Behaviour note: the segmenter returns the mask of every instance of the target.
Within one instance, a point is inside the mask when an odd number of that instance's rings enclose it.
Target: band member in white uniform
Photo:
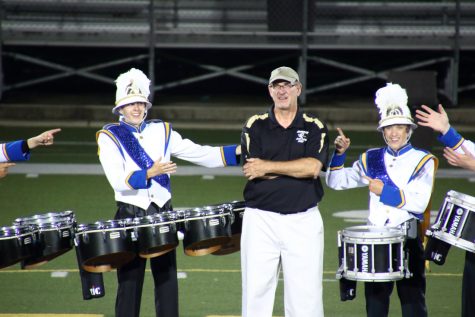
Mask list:
[[[460,167],[469,170],[475,171],[475,144],[471,141],[464,138],[450,125],[448,116],[443,107],[439,104],[438,111],[434,111],[430,107],[423,105],[421,110],[416,110],[416,118],[419,120],[418,124],[422,126],[427,126],[440,133],[437,139],[445,146],[444,155],[450,165]],[[462,283],[462,302],[461,317],[470,317],[475,316],[475,253],[466,251],[465,262]]]
[[[383,227],[399,227],[408,221],[412,228],[418,228],[417,222],[423,222],[423,215],[429,205],[432,192],[437,160],[432,154],[412,147],[409,142],[412,132],[416,128],[407,105],[407,93],[399,85],[388,84],[376,92],[375,102],[379,109],[381,118],[378,128],[388,146],[366,150],[351,167],[344,167],[346,151],[350,145],[350,139],[346,137],[341,129],[335,141],[336,149],[325,177],[329,187],[338,190],[369,186],[369,210],[368,225]],[[425,293],[426,288],[421,229],[409,233],[404,247],[409,251],[409,269],[413,276],[396,282],[403,316],[427,316]],[[388,316],[390,296],[394,287],[394,282],[365,282],[366,308],[367,316],[376,317]]]
[[[118,208],[114,219],[132,218],[172,210],[171,197],[170,174],[176,171],[177,165],[170,160],[172,156],[208,167],[221,167],[229,165],[237,165],[240,153],[240,147],[236,145],[220,147],[202,146],[182,137],[179,133],[173,130],[170,123],[159,120],[144,121],[152,104],[148,101],[150,81],[141,70],[132,69],[117,78],[116,102],[112,112],[120,117],[119,122],[105,126],[97,134],[98,151],[99,159],[109,182],[114,192]],[[155,305],[157,316],[178,317],[178,289],[175,250],[158,257],[152,258],[150,262],[155,286]],[[115,311],[117,316],[130,317],[140,317],[140,304],[146,263],[146,259],[136,257],[136,259],[117,270],[118,286]]]
[[[271,317],[280,268],[283,272],[285,317],[323,317],[322,287],[323,267],[323,224],[318,205],[323,196],[323,190],[319,177],[320,170],[327,166],[329,141],[327,127],[316,117],[308,114],[298,107],[297,99],[301,92],[302,87],[297,73],[289,67],[280,67],[271,72],[268,91],[274,103],[266,113],[249,117],[242,131],[241,144],[245,161],[243,171],[248,181],[244,190],[244,196],[246,203],[241,240],[242,296],[242,317]]]
[[[30,150],[31,150],[39,146],[48,146],[53,145],[54,141],[54,135],[62,130],[56,127],[56,129],[48,130],[36,136],[30,138],[26,140],[21,140],[8,142],[4,143],[0,143],[1,150],[0,151],[0,178],[5,177],[8,173],[8,169],[16,164],[14,162],[29,160],[30,156]]]

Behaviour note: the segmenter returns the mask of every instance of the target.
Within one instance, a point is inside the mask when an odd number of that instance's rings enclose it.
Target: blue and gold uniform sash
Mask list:
[[[384,158],[385,148],[381,148],[377,149],[371,150],[363,154],[361,158],[363,167],[367,176],[374,179],[380,179],[385,184],[392,186],[397,187],[391,179],[388,174],[384,162]]]
[[[153,161],[150,157],[145,151],[131,132],[125,127],[121,125],[109,125],[106,129],[114,135],[120,142],[128,154],[132,159],[140,168],[145,170],[149,168],[153,165]],[[169,175],[165,174],[161,174],[154,177],[152,179],[165,188],[171,193],[170,183],[170,179]]]

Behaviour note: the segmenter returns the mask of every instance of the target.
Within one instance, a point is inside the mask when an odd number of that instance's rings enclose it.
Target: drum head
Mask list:
[[[234,234],[229,241],[229,242],[221,246],[221,248],[211,254],[215,255],[226,255],[234,253],[240,251],[240,246],[241,234]]]
[[[93,257],[83,261],[82,266],[85,271],[96,273],[101,272],[105,272],[113,270],[121,267],[134,259],[136,255],[132,252],[116,252],[118,253],[113,253],[100,256]]]
[[[157,257],[167,253],[175,249],[177,245],[175,244],[168,244],[170,245],[166,245],[155,248],[150,249],[145,252],[139,252],[139,256],[142,258],[146,258],[147,259]]]
[[[215,238],[211,238],[204,241],[200,241],[187,245],[184,249],[184,254],[191,256],[201,256],[213,253],[221,249],[222,245],[226,244],[229,240],[229,237],[217,237]]]

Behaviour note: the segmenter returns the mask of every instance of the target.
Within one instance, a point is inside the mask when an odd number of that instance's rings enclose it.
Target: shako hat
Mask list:
[[[142,102],[146,104],[146,110],[150,109],[152,105],[148,99],[150,92],[150,81],[144,73],[140,70],[132,68],[124,74],[119,75],[115,82],[117,87],[115,105],[113,109],[112,108],[112,113],[119,115],[119,108],[132,103],[138,102]]]
[[[398,84],[387,83],[386,86],[377,90],[376,95],[375,102],[379,110],[380,118],[378,129],[376,130],[381,131],[384,127],[397,124],[410,125],[412,129],[418,128],[414,121],[407,105],[408,101],[408,97],[405,89],[404,89]]]

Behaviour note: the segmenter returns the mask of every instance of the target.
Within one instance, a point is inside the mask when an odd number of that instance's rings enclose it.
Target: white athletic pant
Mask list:
[[[246,208],[244,214],[241,241],[242,297],[242,317],[272,317],[274,302],[280,267],[282,267],[284,282],[284,304],[286,317],[323,317],[322,283],[323,269],[323,222],[317,206],[304,212],[288,215],[284,215],[252,208]]]

